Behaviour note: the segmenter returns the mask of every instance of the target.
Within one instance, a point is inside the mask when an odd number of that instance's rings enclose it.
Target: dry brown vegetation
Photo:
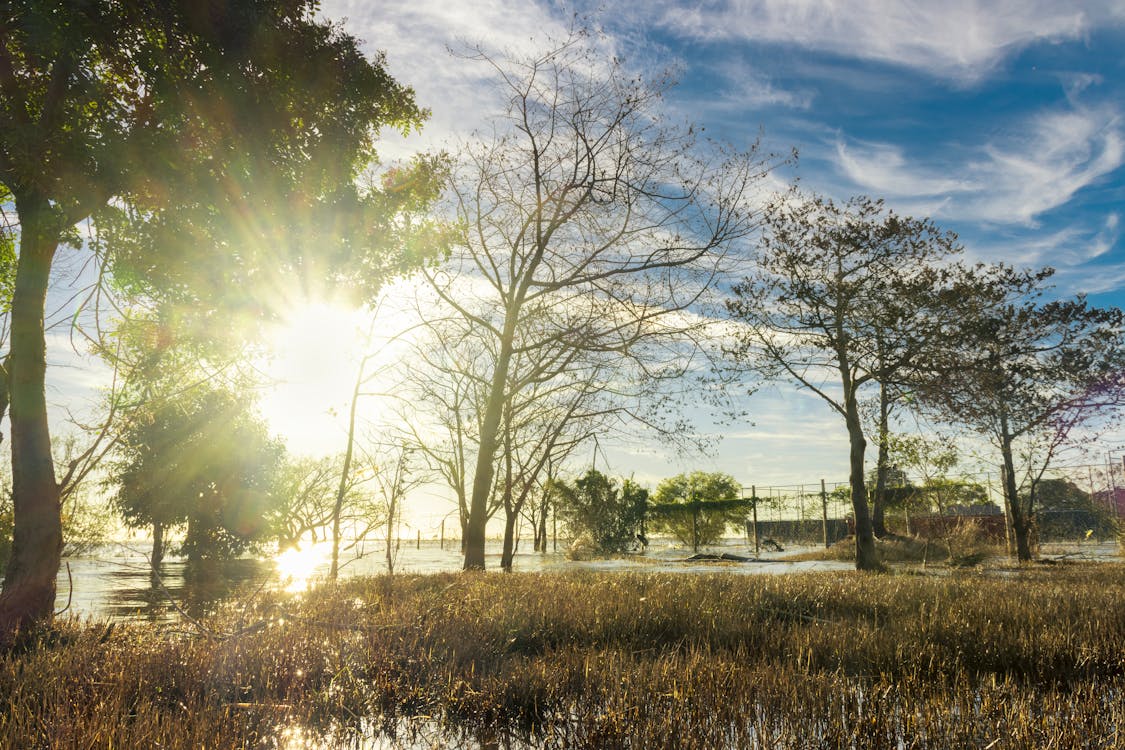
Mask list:
[[[11,748],[127,747],[205,748],[477,746],[607,748],[1125,747],[1125,566],[1109,562],[1023,570],[1004,578],[965,572],[943,577],[847,573],[770,576],[645,574],[437,575],[358,580],[310,593],[300,600],[264,599],[228,608],[203,622],[209,632],[138,625],[62,625],[0,660],[0,743]]]
[[[973,566],[991,559],[1000,559],[1007,556],[1005,546],[991,539],[973,524],[965,524],[944,535],[927,539],[913,536],[894,535],[875,541],[880,560],[885,563],[947,564],[957,567]],[[855,537],[848,537],[827,548],[808,551],[786,556],[785,560],[832,560],[849,561],[855,559]]]

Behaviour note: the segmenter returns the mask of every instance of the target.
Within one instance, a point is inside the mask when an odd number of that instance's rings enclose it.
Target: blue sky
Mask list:
[[[1125,305],[1125,250],[1121,224],[1125,193],[1125,56],[1125,3],[993,2],[895,2],[891,0],[662,2],[599,4],[592,17],[605,33],[603,43],[637,69],[676,68],[681,82],[668,99],[673,115],[693,120],[715,136],[742,146],[762,133],[766,144],[777,152],[797,148],[801,159],[791,174],[807,189],[839,198],[861,193],[881,197],[901,213],[930,217],[961,236],[970,258],[1057,267],[1059,293],[1088,292],[1097,305]],[[538,49],[547,34],[561,35],[571,14],[588,8],[515,0],[451,3],[441,0],[369,2],[328,0],[322,10],[375,49],[385,50],[394,75],[417,89],[419,102],[434,112],[426,132],[406,147],[441,145],[481,124],[487,111],[484,70],[450,57],[445,48],[468,41],[494,48]]]
[[[404,143],[389,138],[383,151],[391,157],[456,143],[499,107],[489,99],[487,70],[446,52],[469,42],[495,50],[540,51],[548,34],[561,38],[573,13],[590,14],[603,33],[600,43],[638,71],[676,68],[680,84],[667,98],[671,115],[704,126],[709,134],[742,147],[760,135],[772,151],[799,150],[798,166],[780,177],[839,200],[859,193],[880,197],[900,213],[928,217],[961,235],[969,259],[1056,267],[1059,294],[1086,292],[1099,305],[1125,305],[1125,215],[1125,2],[1071,3],[1011,0],[983,3],[970,0],[720,0],[698,3],[661,0],[570,5],[512,0],[451,3],[447,0],[326,0],[322,11],[367,43],[367,50],[385,50],[390,72],[417,90],[419,102],[434,113],[423,134]],[[672,472],[694,468],[727,471],[749,485],[847,479],[846,435],[839,417],[813,395],[783,386],[768,388],[747,403],[753,422],[725,429],[723,443],[706,456],[680,456],[645,440],[608,450],[609,469],[652,483]]]

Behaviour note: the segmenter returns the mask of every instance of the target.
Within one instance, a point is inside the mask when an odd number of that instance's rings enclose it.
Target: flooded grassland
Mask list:
[[[0,741],[5,747],[324,748],[542,747],[615,748],[1119,747],[1125,745],[1125,565],[1111,562],[1034,566],[1000,577],[967,570],[939,576],[821,572],[767,576],[586,571],[489,575],[448,573],[358,577],[296,595],[261,591],[198,619],[174,624],[62,624],[0,660]]]

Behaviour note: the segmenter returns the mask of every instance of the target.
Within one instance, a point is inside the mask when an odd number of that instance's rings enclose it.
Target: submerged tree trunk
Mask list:
[[[165,554],[164,541],[164,525],[158,521],[153,522],[153,542],[150,563],[151,567],[154,571],[158,570]]]
[[[57,233],[51,207],[46,200],[16,196],[21,225],[21,244],[10,314],[11,332],[9,387],[12,456],[14,523],[13,542],[0,597],[0,641],[8,639],[15,631],[52,617],[56,592],[56,581],[63,544],[59,487],[54,472],[45,396],[45,365],[44,308],[51,266],[57,246]]]

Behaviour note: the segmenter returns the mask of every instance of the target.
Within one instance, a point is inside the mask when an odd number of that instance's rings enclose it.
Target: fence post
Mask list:
[[[758,523],[758,512],[757,505],[758,499],[756,493],[756,486],[752,486],[752,512],[753,534],[753,538],[755,554],[755,559],[760,556],[759,530]]]
[[[825,480],[821,478],[822,521],[823,542],[826,549],[830,546],[829,540],[828,523],[828,505]]]
[[[420,528],[417,532],[417,536],[416,549],[420,551],[421,533]]]
[[[444,536],[445,519],[443,518],[441,523],[440,540],[440,549],[444,551],[444,540],[445,534]]]

